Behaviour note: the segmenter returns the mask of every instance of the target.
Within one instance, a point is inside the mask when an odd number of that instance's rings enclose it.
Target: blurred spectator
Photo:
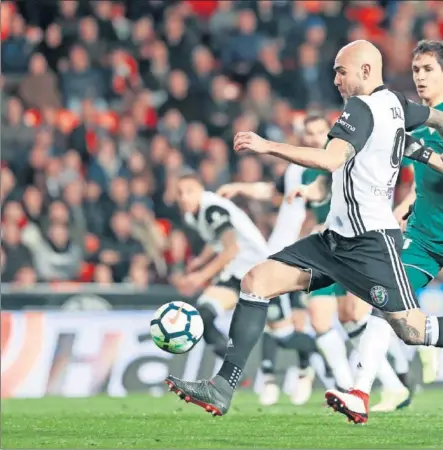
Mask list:
[[[67,45],[63,41],[62,31],[59,25],[53,23],[48,26],[45,33],[43,41],[40,45],[39,49],[47,61],[49,68],[53,71],[55,71],[67,68],[67,55],[68,57]]]
[[[33,51],[39,39],[39,32],[41,35],[41,30],[35,29],[33,35],[26,33],[26,25],[21,15],[15,14],[12,19],[11,30],[7,39],[1,44],[1,59],[2,73],[7,74],[23,74],[27,71],[30,58]],[[38,36],[34,36],[36,32]]]
[[[87,228],[89,232],[96,236],[102,236],[106,233],[107,218],[105,212],[105,196],[99,185],[94,182],[89,181],[86,185],[86,187],[83,205],[86,221]]]
[[[225,142],[220,138],[212,138],[208,140],[207,149],[207,154],[210,160],[216,165],[217,169],[217,184],[221,185],[229,182],[231,177],[230,171],[229,158],[228,148]]]
[[[6,116],[2,122],[1,138],[2,158],[3,161],[20,163],[20,160],[25,159],[27,153],[30,149],[35,135],[35,130],[25,124],[24,117],[24,110],[22,102],[16,97],[11,97],[8,102],[6,112]]]
[[[286,142],[288,138],[294,134],[294,129],[292,121],[293,119],[291,105],[286,100],[278,100],[273,104],[272,117],[267,122],[263,123],[261,127],[263,135],[268,139],[279,142]]]
[[[94,17],[89,16],[82,18],[79,22],[78,38],[79,37],[78,42],[84,47],[88,54],[92,66],[98,67],[103,60],[107,50],[107,45],[105,41],[100,40],[99,33],[99,28],[97,22]]]
[[[13,172],[7,167],[5,166],[1,168],[0,175],[0,201],[3,206],[12,196],[13,198],[16,188],[16,182]]]
[[[85,99],[90,99],[94,102],[94,106],[98,109],[104,109],[106,105],[104,98],[106,94],[106,84],[103,76],[98,70],[91,67],[89,57],[84,47],[77,44],[71,48],[69,56],[69,67],[67,71],[62,74],[62,90],[65,104],[67,108],[78,113],[81,109],[81,102]]]
[[[116,281],[120,282],[127,276],[132,259],[138,255],[143,254],[143,249],[139,241],[132,237],[132,227],[130,217],[127,212],[119,211],[111,217],[111,236],[102,240],[99,255],[99,261],[110,266],[113,271],[113,277]]]
[[[184,117],[188,121],[198,120],[202,117],[199,97],[189,91],[189,81],[184,71],[175,70],[170,73],[168,81],[168,97],[164,104],[160,107],[159,111],[162,116],[168,111],[172,109],[177,109]]]
[[[141,76],[146,87],[151,91],[153,98],[153,104],[158,105],[166,100],[167,92],[167,82],[170,69],[168,48],[163,41],[158,40],[152,44],[150,61],[140,66]]]
[[[130,200],[130,196],[129,183],[125,178],[117,177],[112,180],[110,187],[109,193],[109,197],[111,201],[109,214],[109,218],[117,211],[127,211],[129,208]]]
[[[136,124],[132,117],[128,115],[126,115],[120,118],[119,131],[117,138],[117,142],[118,154],[123,160],[127,160],[132,154],[138,151],[143,150],[146,146],[146,141],[139,136],[138,136]]]
[[[247,88],[247,96],[244,105],[246,111],[252,113],[261,121],[268,121],[271,117],[273,106],[273,98],[270,83],[264,78],[254,78],[249,81]]]
[[[73,43],[77,36],[78,30],[78,21],[80,17],[79,4],[79,0],[71,0],[69,1],[64,1],[58,2],[59,14],[55,21],[62,31],[64,41],[69,45]]]
[[[209,49],[202,46],[200,46],[193,49],[192,54],[193,70],[191,80],[191,91],[201,94],[206,95],[210,89],[215,70],[215,61],[213,56]]]
[[[230,88],[228,84],[228,78],[222,75],[218,75],[212,79],[211,90],[211,96],[205,100],[202,106],[204,113],[204,121],[207,125],[208,129],[210,135],[220,136],[227,132],[232,121],[238,114],[240,109],[238,104],[231,99],[229,93]]]
[[[112,285],[114,281],[113,278],[112,271],[110,267],[104,264],[98,264],[95,268],[94,273],[93,280],[97,285],[102,286],[108,286]]]
[[[64,202],[69,209],[70,223],[70,232],[74,241],[80,246],[83,247],[84,243],[84,238],[87,231],[87,223],[85,213],[83,206],[84,201],[83,184],[80,180],[75,180],[65,186],[62,196]]]
[[[167,140],[172,146],[179,146],[182,140],[186,134],[187,129],[187,125],[185,120],[179,110],[175,109],[169,109],[164,116],[160,121],[158,126],[158,130]]]
[[[200,162],[205,156],[206,149],[208,138],[207,130],[203,124],[197,122],[193,122],[188,125],[183,148],[184,158],[191,167],[191,168],[196,169]]]
[[[2,273],[2,282],[10,282],[14,280],[19,270],[24,267],[32,265],[32,261],[31,254],[26,246],[21,241],[21,232],[14,222],[8,221],[2,224],[2,250],[4,261]]]
[[[36,271],[39,279],[47,282],[73,280],[78,276],[82,259],[82,249],[70,239],[68,226],[61,223],[54,223],[49,226],[47,233],[41,233],[34,225],[30,225],[23,231],[23,241],[27,247],[31,250]]]
[[[192,37],[190,33],[187,33],[183,18],[179,14],[172,12],[166,17],[164,31],[165,42],[169,51],[169,63],[172,69],[180,69],[189,72],[190,70],[190,57],[189,57],[196,42]]]
[[[257,32],[257,20],[255,15],[252,10],[244,9],[239,12],[237,24],[237,32],[226,44],[222,51],[221,56],[224,66],[232,68],[233,74],[243,76],[247,75],[258,56],[264,38]]]
[[[19,94],[28,108],[36,108],[41,109],[45,106],[57,108],[61,106],[56,78],[48,69],[47,63],[43,55],[39,53],[34,53],[30,60],[29,68],[29,72],[20,84],[19,90]]]
[[[26,188],[24,193],[22,202],[24,211],[28,220],[33,223],[39,226],[43,217],[44,211],[44,199],[41,191],[34,186],[30,186]]]
[[[89,166],[87,174],[88,179],[98,185],[103,191],[107,191],[115,177],[124,177],[128,175],[128,171],[123,162],[117,153],[115,144],[111,138],[102,138],[99,144],[99,147],[97,155],[93,160]]]
[[[118,40],[117,35],[113,20],[113,4],[111,0],[101,0],[97,2],[92,2],[92,7],[97,21],[99,32],[100,40],[108,42],[114,42]]]
[[[325,67],[321,62],[319,58],[319,52],[317,48],[311,44],[303,43],[299,49],[299,56],[300,68],[298,69],[297,78],[295,82],[297,89],[296,93],[297,103],[297,108],[300,109],[320,107],[330,107],[336,104],[336,96],[333,84],[333,77],[331,76],[330,67]]]
[[[81,105],[80,124],[73,129],[68,139],[69,147],[75,149],[80,155],[84,163],[88,162],[91,156],[97,152],[98,148],[98,143],[101,132],[100,128],[97,123],[97,112],[93,102],[89,99],[84,99]]]

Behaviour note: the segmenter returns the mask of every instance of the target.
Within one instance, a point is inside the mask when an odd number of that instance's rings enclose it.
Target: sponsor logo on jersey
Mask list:
[[[341,119],[338,119],[337,123],[341,125],[347,129],[352,132],[355,132],[356,128],[350,124],[346,122],[340,118]]]
[[[342,117],[346,120],[348,120],[350,116],[350,113],[348,113],[344,111],[341,116]]]
[[[394,187],[385,187],[371,186],[371,191],[374,196],[379,197],[385,197],[389,199],[391,199],[394,193]]]
[[[370,296],[375,306],[380,307],[380,308],[386,305],[388,301],[388,293],[387,291],[384,287],[377,285],[371,288],[370,292]]]

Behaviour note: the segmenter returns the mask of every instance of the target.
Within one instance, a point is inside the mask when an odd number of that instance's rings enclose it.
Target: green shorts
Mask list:
[[[333,284],[333,285],[314,291],[313,291],[309,294],[308,299],[311,299],[316,297],[325,296],[337,297],[346,295],[346,291],[338,284]]]
[[[440,271],[442,268],[443,262],[437,260],[437,256],[435,256],[428,250],[417,240],[407,233],[404,234],[404,243],[401,258],[406,270],[406,272],[412,288],[414,292],[421,288],[426,286]]]

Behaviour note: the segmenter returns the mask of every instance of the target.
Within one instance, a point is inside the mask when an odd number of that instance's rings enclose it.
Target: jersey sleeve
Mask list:
[[[405,127],[406,131],[411,131],[419,127],[425,123],[429,117],[430,113],[430,108],[424,105],[416,103],[408,99],[401,93],[395,92],[396,95],[402,105],[405,115]]]
[[[284,195],[285,193],[285,175],[283,174],[276,180],[275,184],[275,188],[277,192]]]
[[[372,112],[370,108],[363,100],[358,97],[351,97],[347,103],[342,113],[328,134],[329,139],[337,138],[341,139],[351,144],[357,153],[362,150],[372,133],[374,126],[374,122]]]
[[[221,206],[217,205],[212,206],[208,207],[205,213],[205,218],[209,228],[212,230],[216,238],[220,238],[225,230],[233,228],[231,218],[229,213],[226,209]]]

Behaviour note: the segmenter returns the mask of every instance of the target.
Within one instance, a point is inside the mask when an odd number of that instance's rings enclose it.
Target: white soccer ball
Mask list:
[[[203,335],[204,327],[202,319],[198,311],[192,306],[184,302],[179,301],[175,301],[163,305],[157,310],[151,322],[150,328],[152,339],[159,348],[167,352],[177,354],[182,354],[188,352],[199,342]]]

